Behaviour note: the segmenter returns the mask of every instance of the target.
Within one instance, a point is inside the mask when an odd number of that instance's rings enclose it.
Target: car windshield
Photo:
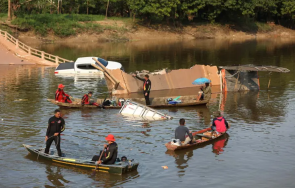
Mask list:
[[[106,67],[108,64],[109,63],[105,60],[101,58],[98,58],[98,61],[103,65]]]

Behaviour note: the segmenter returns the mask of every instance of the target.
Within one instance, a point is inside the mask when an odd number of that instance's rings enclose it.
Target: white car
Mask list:
[[[90,64],[95,63],[98,65],[92,58],[94,58],[92,57],[80,57],[82,58],[78,58],[75,62],[63,63],[59,64],[57,68],[55,70],[55,74],[59,74],[57,75],[64,74],[104,74]],[[112,70],[113,69],[119,69],[123,70],[123,67],[121,63],[112,61],[107,61],[103,59],[98,57],[94,57],[95,58],[108,69]]]

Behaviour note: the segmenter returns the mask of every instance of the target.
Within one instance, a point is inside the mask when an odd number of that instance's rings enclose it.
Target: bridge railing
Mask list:
[[[25,52],[29,55],[35,56],[41,58],[42,60],[46,60],[54,63],[61,64],[59,63],[71,62],[71,60],[69,60],[62,58],[61,57],[50,54],[43,51],[38,50],[27,45],[15,38],[7,32],[2,30],[0,30],[0,36],[4,37],[5,39],[16,46],[16,48],[18,48]]]

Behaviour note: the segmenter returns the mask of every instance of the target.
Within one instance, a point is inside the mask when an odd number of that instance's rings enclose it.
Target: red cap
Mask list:
[[[115,141],[114,135],[110,134],[106,137],[104,138],[108,141]]]
[[[58,87],[59,88],[64,88],[64,85],[63,84],[59,84]]]

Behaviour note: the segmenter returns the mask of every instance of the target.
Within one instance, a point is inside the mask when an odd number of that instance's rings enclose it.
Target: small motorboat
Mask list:
[[[115,69],[119,69],[123,70],[123,67],[121,63],[113,61],[108,61],[98,57],[80,57],[82,58],[78,58],[75,62],[71,62],[63,63],[59,64],[57,68],[55,69],[55,73],[56,75],[65,74],[90,74],[88,75],[95,74],[99,74],[103,75],[103,72],[102,72],[90,64],[97,64],[97,66],[99,66],[96,61],[93,60],[93,58],[97,59],[102,65],[108,69],[112,70]]]
[[[50,150],[49,154],[44,153],[44,148],[33,148],[35,147],[29,145],[23,144],[23,145],[30,153],[34,155],[38,158],[42,158],[52,162],[55,163],[71,166],[94,170],[96,169],[96,171],[105,172],[115,174],[119,174],[121,175],[126,173],[129,172],[137,170],[139,163],[134,163],[133,160],[126,161],[122,162],[116,162],[115,164],[109,165],[102,164],[97,166],[94,161],[88,160],[77,159],[65,157],[60,157],[57,155],[55,155],[53,150]]]

